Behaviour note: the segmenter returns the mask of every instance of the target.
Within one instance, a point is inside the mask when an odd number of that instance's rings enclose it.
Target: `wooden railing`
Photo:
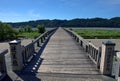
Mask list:
[[[84,50],[87,54],[88,53],[89,58],[95,63],[98,68],[99,68],[100,64],[101,52],[100,48],[97,47],[91,43],[87,41],[79,35],[73,31],[72,31],[68,29],[64,29],[72,36],[72,38],[73,36],[76,41],[76,43],[77,41],[79,45],[80,43],[80,45]]]
[[[48,31],[44,33],[30,43],[26,45],[22,46],[22,51],[23,63],[25,66],[28,62],[32,61],[31,60],[35,55],[36,54],[35,51],[39,49],[36,48],[43,46],[41,45],[45,42],[43,41],[47,41],[45,40],[50,37],[56,30],[57,29],[53,29],[53,30]]]
[[[88,50],[88,54],[90,58],[97,66],[98,69],[100,66],[101,53],[101,47],[99,47],[99,48],[94,45],[91,43],[89,43]]]

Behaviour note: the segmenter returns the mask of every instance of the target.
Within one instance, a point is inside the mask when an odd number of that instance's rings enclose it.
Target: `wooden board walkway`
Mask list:
[[[97,71],[95,66],[90,59],[88,59],[87,55],[83,50],[83,49],[79,47],[71,36],[65,31],[61,28],[59,28],[56,32],[51,38],[41,56],[41,57],[43,60],[41,67],[38,70],[38,72],[56,73],[65,73],[82,74],[98,74],[98,71]]]
[[[100,74],[96,68],[93,62],[88,58],[87,54],[83,50],[74,40],[66,31],[61,28],[59,28],[51,37],[46,45],[44,50],[43,50],[41,54],[39,52],[38,54],[31,62],[19,75],[20,77],[21,78],[26,81],[114,81],[114,79],[108,77]]]

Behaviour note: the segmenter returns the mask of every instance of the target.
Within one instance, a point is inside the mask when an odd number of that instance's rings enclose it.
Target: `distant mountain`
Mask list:
[[[119,28],[120,26],[120,17],[115,17],[110,19],[100,18],[89,18],[91,19],[87,18],[88,19],[81,18],[83,19],[78,18],[70,20],[60,20],[56,19],[52,20],[41,20],[31,21],[25,22],[11,23],[7,23],[9,24],[16,28],[18,28],[22,26],[23,27],[27,25],[28,25],[34,28],[38,25],[44,25],[46,27],[110,27]]]

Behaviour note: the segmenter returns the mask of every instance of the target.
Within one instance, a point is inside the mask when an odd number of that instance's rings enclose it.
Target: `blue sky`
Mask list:
[[[120,0],[0,0],[0,21],[7,22],[19,22],[32,20],[45,19],[66,19],[83,18],[90,18],[99,17],[106,18],[110,18],[118,16],[120,16]]]

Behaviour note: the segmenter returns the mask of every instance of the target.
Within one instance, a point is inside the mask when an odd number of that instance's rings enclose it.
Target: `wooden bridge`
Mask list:
[[[17,72],[17,76],[16,80],[31,81],[114,81],[116,80],[112,78],[101,74],[99,69],[98,68],[96,63],[99,63],[97,57],[97,55],[99,51],[95,50],[94,51],[95,55],[94,53],[95,58],[91,59],[89,59],[93,57],[91,57],[87,54],[91,52],[85,52],[89,50],[88,48],[87,50],[82,47],[80,43],[77,42],[73,39],[76,37],[73,37],[67,32],[63,29],[62,28],[58,28],[55,33],[50,35],[46,40],[46,41],[43,42],[42,47],[37,47],[38,50],[39,48],[41,49],[36,51],[38,51],[37,54],[34,55],[34,58],[31,59],[29,63],[25,64],[25,60],[24,63],[24,67],[21,71]],[[38,42],[37,45],[38,46],[40,46]],[[25,52],[21,53],[24,54],[24,53]]]
[[[41,64],[37,71],[37,72],[54,73],[63,73],[80,74],[99,74],[99,73],[95,66],[92,62],[88,57],[86,52],[84,52],[82,48],[79,46],[77,44],[73,38],[64,30],[60,28],[56,31],[56,32],[50,39],[44,50],[39,58],[41,62]],[[35,65],[34,63],[34,67],[33,67],[31,68],[29,67],[33,64],[29,64],[31,65],[27,67],[29,68],[26,68],[27,71],[32,69],[33,68],[33,70],[35,70],[37,66],[37,64]]]

